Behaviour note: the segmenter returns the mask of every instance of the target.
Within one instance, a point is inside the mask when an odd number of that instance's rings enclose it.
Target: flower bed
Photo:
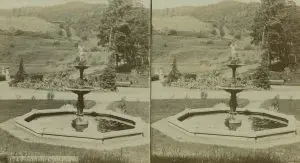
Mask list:
[[[256,89],[253,85],[251,80],[246,76],[242,77],[238,77],[235,84],[232,83],[232,79],[226,78],[223,77],[218,74],[214,73],[210,73],[212,74],[205,74],[197,78],[199,79],[195,80],[192,80],[186,81],[182,79],[179,79],[177,82],[173,82],[169,85],[172,87],[176,87],[192,89],[206,89],[215,90],[219,89],[218,86],[234,86],[250,88]]]
[[[70,87],[73,88],[94,87],[99,87],[99,82],[97,76],[86,76],[84,82],[83,80],[83,84],[79,79],[70,79],[70,74],[71,74],[77,70],[71,69],[67,69],[67,70],[54,73],[45,74],[43,80],[33,80],[29,78],[24,81],[25,82],[15,83],[17,84],[12,83],[11,86],[16,87],[22,88],[26,88],[42,90],[49,90],[62,91],[66,91],[66,88]]]

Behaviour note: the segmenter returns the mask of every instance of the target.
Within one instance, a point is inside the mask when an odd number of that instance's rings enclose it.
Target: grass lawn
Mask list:
[[[188,143],[178,142],[156,130],[152,128],[151,133],[151,148],[152,154],[151,159],[156,163],[200,163],[204,162],[215,163],[223,163],[248,162],[273,163],[293,161],[299,161],[300,157],[298,157],[298,151],[300,151],[300,143],[273,147],[268,149],[258,150],[245,149],[203,144]],[[175,114],[184,109],[184,100],[153,100],[151,107],[151,121],[155,122],[161,119]],[[280,103],[281,109],[279,110],[283,113],[297,115],[298,121],[300,117],[297,110],[297,107],[293,109],[286,107],[289,103],[285,100],[281,100]],[[211,99],[206,105],[203,100],[195,99],[192,102],[192,108],[203,108],[217,103],[223,100],[217,100]],[[240,104],[240,107],[245,106],[248,100],[245,100],[244,104]],[[293,104],[297,105],[300,101],[300,100],[295,100]],[[270,103],[269,100],[264,103]]]
[[[127,101],[125,102],[127,110],[127,114],[136,117],[141,117],[142,119],[143,120],[148,123],[150,122],[149,104],[149,102],[133,101]],[[118,107],[119,101],[118,101],[111,103],[107,108],[107,109],[115,111],[116,108]]]
[[[149,149],[148,145],[126,148],[110,151],[102,151],[90,150],[75,148],[59,146],[50,145],[35,143],[30,143],[24,142],[16,138],[5,131],[0,129],[0,153],[2,152],[15,155],[40,156],[46,155],[53,156],[79,156],[82,163],[91,162],[89,163],[110,162],[115,163],[138,162],[148,162]],[[63,105],[68,103],[68,101],[61,101],[53,100],[55,101],[40,100],[36,101],[30,100],[0,100],[0,123],[12,118],[22,115],[28,112],[33,108],[42,109],[52,109],[57,108]]]
[[[205,100],[201,99],[187,99],[189,100],[183,99],[165,99],[163,100],[152,100],[151,103],[151,123],[153,123],[164,118],[174,115],[182,111],[187,107],[192,109],[201,108],[213,107],[215,105],[220,103],[224,103],[228,104],[229,99],[209,99]],[[249,100],[245,99],[239,99],[238,102],[238,106],[242,108],[249,104]]]
[[[279,112],[290,115],[294,115],[298,121],[299,119],[300,121],[300,100],[288,99],[280,99],[279,101],[278,99],[279,105]],[[269,99],[271,100],[266,100],[266,101],[262,103],[261,107],[264,108],[266,108],[272,104],[273,100],[274,99]]]

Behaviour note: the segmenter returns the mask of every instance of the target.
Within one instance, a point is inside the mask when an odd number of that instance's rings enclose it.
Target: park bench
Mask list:
[[[285,81],[283,80],[269,80],[271,86],[272,85],[283,85]]]
[[[131,82],[129,81],[117,81],[116,84],[117,87],[130,87],[131,86]]]

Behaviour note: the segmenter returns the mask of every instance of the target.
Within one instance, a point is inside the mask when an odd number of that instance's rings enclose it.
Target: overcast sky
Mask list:
[[[91,3],[106,3],[106,0],[0,0],[0,8],[15,8],[27,6],[44,6],[60,4],[69,2],[74,1],[81,1]],[[153,0],[153,8],[155,9],[168,8],[180,6],[186,6],[205,5],[215,3],[222,1],[223,0]],[[144,5],[148,7],[149,5],[149,1],[151,0],[141,0],[144,4]],[[241,1],[245,2],[254,1],[261,1],[259,0],[238,0]],[[300,0],[295,0],[299,6]]]

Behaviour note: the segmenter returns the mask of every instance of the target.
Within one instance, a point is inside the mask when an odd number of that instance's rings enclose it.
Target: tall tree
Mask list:
[[[99,32],[98,36],[99,40],[100,38],[99,45],[110,47],[108,48],[115,53],[132,68],[137,68],[140,63],[140,58],[148,59],[149,39],[149,11],[140,4],[133,3],[132,0],[110,0],[108,8],[104,12],[101,19],[101,24],[99,28]]]
[[[265,49],[268,55],[269,65],[271,61],[276,59],[280,61],[284,66],[288,66],[290,62],[289,58],[293,48],[294,44],[292,43],[296,41],[295,35],[298,38],[300,35],[298,33],[299,29],[295,28],[296,24],[295,20],[296,12],[296,4],[286,4],[286,0],[262,0],[261,6],[257,12],[255,17],[251,35],[252,37],[252,43],[258,45],[262,45],[263,49]]]

